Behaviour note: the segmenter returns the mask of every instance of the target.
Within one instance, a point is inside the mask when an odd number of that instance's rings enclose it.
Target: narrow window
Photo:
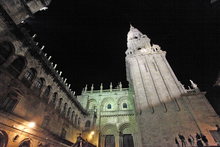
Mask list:
[[[78,126],[80,126],[81,120],[80,116],[78,119]]]
[[[61,98],[60,97],[58,105],[58,109],[62,108],[61,107],[61,106],[63,99]]]
[[[123,103],[123,108],[127,108],[127,104],[125,103]]]
[[[57,95],[56,91],[53,95],[52,99],[52,103],[55,104],[56,104]]]
[[[71,116],[71,120],[74,121],[74,119],[75,111],[73,111]],[[74,123],[74,122],[73,121],[73,123]]]
[[[71,110],[71,107],[69,107],[67,113],[67,118],[69,118]]]
[[[112,105],[111,107],[111,104],[108,104],[107,107],[107,109],[111,109]]]
[[[64,105],[63,112],[64,117],[66,115],[67,103],[65,103]]]
[[[44,97],[48,97],[50,93],[51,89],[51,86],[47,86],[47,87],[43,95]]]

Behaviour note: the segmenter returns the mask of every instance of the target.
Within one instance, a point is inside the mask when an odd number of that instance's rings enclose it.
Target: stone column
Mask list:
[[[119,147],[123,147],[123,134],[121,133],[119,133]]]
[[[105,147],[105,135],[100,135],[100,143],[99,147]]]
[[[117,133],[115,136],[115,147],[119,147],[119,135]]]

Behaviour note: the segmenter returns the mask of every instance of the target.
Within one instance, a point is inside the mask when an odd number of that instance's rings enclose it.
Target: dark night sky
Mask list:
[[[128,0],[124,1],[120,0],[65,0],[53,0],[48,10],[38,13],[34,19],[30,19],[26,22],[31,26],[33,32],[38,34],[38,40],[40,45],[46,45],[44,51],[52,56],[52,61],[58,64],[57,69],[63,71],[63,76],[67,78],[67,82],[72,84],[72,89],[80,92],[87,82],[90,86],[93,82],[97,90],[102,81],[106,89],[111,81],[115,84],[120,81],[126,84],[125,61],[126,40],[130,22],[135,27],[148,36],[154,44],[160,45],[163,50],[167,51],[167,58],[178,78],[184,85],[189,85],[188,79],[192,79],[203,90],[209,89],[214,83],[220,68],[220,8],[214,7],[209,4],[208,0],[186,0],[182,1],[178,0]]]

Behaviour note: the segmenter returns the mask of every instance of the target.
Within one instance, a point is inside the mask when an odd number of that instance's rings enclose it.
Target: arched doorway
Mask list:
[[[120,133],[120,147],[134,147],[134,142],[132,134],[134,132],[134,128],[129,124],[131,123],[125,123],[119,126],[121,127],[119,127]]]
[[[134,145],[133,138],[131,134],[123,134],[123,147],[134,147]]]
[[[29,139],[25,139],[27,140],[22,141],[20,145],[18,146],[21,147],[30,147],[31,143]]]
[[[101,146],[104,147],[115,147],[117,143],[116,140],[115,136],[117,136],[118,132],[117,128],[115,124],[107,124],[102,128],[101,133],[102,134],[101,141]]]
[[[105,138],[105,147],[115,147],[115,139],[114,135],[106,135]]]
[[[0,147],[6,147],[8,142],[8,136],[6,132],[5,131],[1,131],[0,129]]]

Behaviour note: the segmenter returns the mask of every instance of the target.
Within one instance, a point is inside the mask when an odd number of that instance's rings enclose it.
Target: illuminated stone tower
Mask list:
[[[136,106],[140,114],[144,111],[153,113],[154,111],[158,111],[157,108],[158,108],[165,112],[172,108],[179,111],[179,105],[175,98],[179,97],[184,91],[181,84],[177,79],[169,64],[166,59],[166,52],[161,50],[158,45],[151,45],[150,40],[147,36],[142,34],[139,30],[131,26],[130,30],[128,34],[127,43],[128,48],[126,52],[127,58],[126,56],[127,70],[127,78],[130,83],[134,88],[137,99],[138,97],[138,102]],[[169,100],[170,104],[166,104]]]
[[[126,65],[127,79],[135,94],[133,94],[136,110],[136,119],[138,124],[142,146],[145,147],[170,147],[175,146],[174,138],[180,133],[186,137],[197,132],[201,132],[207,136],[214,145],[214,140],[207,131],[213,129],[218,119],[214,118],[210,119],[210,117],[217,116],[213,109],[205,97],[204,93],[200,92],[196,84],[191,81],[193,90],[186,90],[182,84],[177,79],[166,58],[166,52],[161,50],[158,45],[152,45],[149,38],[137,29],[131,26],[127,38]],[[210,120],[205,121],[208,117]]]

